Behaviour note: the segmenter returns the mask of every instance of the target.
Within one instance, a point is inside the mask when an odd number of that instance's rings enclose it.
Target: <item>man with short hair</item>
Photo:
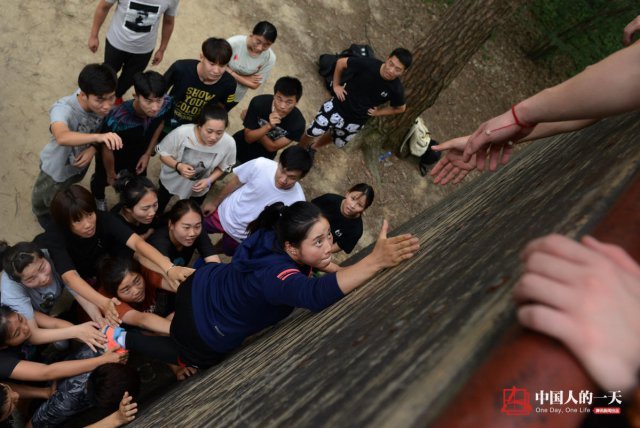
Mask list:
[[[266,206],[278,202],[283,202],[286,206],[305,199],[304,192],[298,181],[306,175],[312,166],[312,159],[307,150],[299,146],[291,146],[282,152],[278,162],[261,157],[234,168],[231,178],[216,197],[203,205],[203,210],[206,216],[204,223],[207,233],[223,233],[222,248],[225,254],[232,256],[238,246],[247,236],[246,228],[250,222],[256,219]]]
[[[285,148],[293,141],[300,141],[305,129],[305,120],[297,105],[302,95],[302,84],[297,78],[285,76],[278,79],[274,86],[274,95],[265,94],[254,97],[249,104],[243,123],[244,129],[238,131],[234,135],[237,151],[237,159],[240,164],[260,157],[274,159],[278,150]]]
[[[107,64],[89,64],[83,68],[78,77],[78,89],[74,94],[60,99],[49,109],[51,140],[40,153],[40,171],[32,191],[32,209],[43,229],[51,225],[49,208],[52,198],[58,191],[67,189],[73,184],[82,180],[98,148],[102,145],[113,151],[122,148],[122,140],[116,133],[110,132],[99,133],[103,120],[115,102],[116,74]]]
[[[333,140],[337,147],[342,147],[353,139],[370,117],[393,115],[403,113],[406,109],[404,89],[399,79],[411,65],[412,54],[404,48],[396,48],[384,62],[375,58],[361,57],[349,57],[341,58],[337,61],[333,79],[333,89],[335,96],[323,104],[311,125],[307,130],[302,142],[313,152]],[[342,74],[347,69],[353,74],[344,86],[340,85]],[[388,101],[390,106],[378,107]]]
[[[146,175],[146,168],[162,131],[164,121],[170,112],[171,98],[166,94],[167,87],[162,75],[154,71],[149,71],[142,73],[137,73],[134,77],[134,97],[111,110],[105,119],[103,126],[103,131],[116,133],[121,137],[123,145],[122,150],[114,151],[102,147],[96,158],[95,172],[91,180],[91,190],[99,210],[106,211],[105,188],[107,184],[111,185],[115,181],[117,173],[123,170],[129,171],[133,175]]]
[[[221,103],[228,111],[233,107],[235,99],[236,81],[226,70],[227,65],[230,61],[232,52],[231,47],[226,40],[217,38],[209,38],[203,42],[199,60],[191,59],[179,60],[173,63],[164,76],[167,86],[171,87],[170,96],[175,100],[170,119],[165,124],[164,132],[167,133],[181,125],[195,122],[204,106],[209,103]]]

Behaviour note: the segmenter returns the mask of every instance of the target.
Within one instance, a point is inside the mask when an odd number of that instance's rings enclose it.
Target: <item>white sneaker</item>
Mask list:
[[[95,199],[97,210],[105,212],[108,210],[107,204],[105,199]]]

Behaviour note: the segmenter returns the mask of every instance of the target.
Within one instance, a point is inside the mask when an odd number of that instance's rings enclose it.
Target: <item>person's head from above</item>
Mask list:
[[[247,48],[250,55],[257,56],[269,49],[276,40],[277,36],[277,30],[274,25],[267,21],[261,21],[256,24],[253,29],[252,34],[247,37]]]
[[[302,85],[299,79],[293,77],[285,76],[278,79],[275,84],[274,87],[273,110],[281,117],[285,117],[295,108],[301,97],[303,92]]]
[[[285,190],[293,188],[295,184],[307,174],[311,168],[313,161],[308,151],[298,145],[287,147],[280,155],[278,165],[275,176],[275,185],[278,189]]]
[[[411,52],[403,48],[396,48],[391,53],[381,67],[380,72],[381,77],[386,80],[393,80],[402,76],[411,65],[412,63],[412,56]]]
[[[228,114],[225,108],[219,103],[208,103],[203,107],[201,112],[196,121],[196,132],[199,143],[205,146],[213,146],[222,138],[228,125]]]
[[[198,73],[201,80],[205,83],[211,84],[217,82],[222,76],[226,70],[226,66],[230,62],[232,54],[232,49],[230,45],[225,39],[215,38],[211,37],[204,41],[202,45],[202,52],[200,56],[200,62],[198,65]]]
[[[275,203],[266,207],[256,220],[250,223],[246,229],[250,234],[262,228],[274,229],[278,243],[283,250],[297,263],[320,269],[324,268],[330,264],[332,256],[331,252],[333,241],[329,223],[318,207],[308,201],[297,201],[289,207],[280,202]]]
[[[106,257],[100,261],[98,269],[98,282],[108,296],[118,298],[121,302],[130,303],[138,303],[143,302],[146,296],[145,287],[145,280],[140,272],[140,264],[131,258],[119,257]]]
[[[202,229],[202,222],[203,216],[201,208],[196,202],[190,199],[183,199],[176,202],[168,213],[168,221],[169,237],[172,243],[178,247],[191,247],[195,242],[201,233]]]
[[[345,199],[341,202],[340,211],[343,216],[349,218],[359,218],[365,210],[373,203],[374,197],[374,189],[369,185],[365,183],[358,183],[350,188],[345,195]]]
[[[133,96],[134,100],[133,105],[135,111],[140,117],[151,118],[156,117],[161,110],[167,90],[167,86],[163,76],[159,73],[154,71],[147,71],[145,72],[139,72],[134,75],[134,92]]]
[[[121,213],[128,223],[137,225],[142,224],[151,224],[155,218],[158,208],[157,190],[153,184],[146,176],[134,175],[128,171],[124,170],[119,173],[117,178],[113,185],[114,189],[120,196],[120,203],[122,204]]]
[[[63,230],[68,231],[77,236],[83,238],[89,238],[93,237],[96,231],[97,210],[95,201],[92,194],[85,188],[79,185],[75,184],[68,188],[58,191],[51,202],[50,208],[50,212],[55,224]]]
[[[85,111],[89,111],[97,115],[102,117],[106,116],[115,103],[115,93],[117,82],[117,76],[113,69],[107,64],[88,64],[83,68],[78,77],[78,87],[80,88],[79,101]]]
[[[16,347],[20,346],[30,338],[32,333],[29,326],[28,321],[23,315],[15,312],[9,307],[5,305],[0,305],[0,349],[5,349],[11,347]]]
[[[12,389],[9,385],[0,382],[0,422],[6,421],[12,414],[16,407],[20,397],[18,393]]]
[[[14,281],[18,282],[29,288],[41,288],[50,285],[53,281],[53,273],[51,263],[46,259],[44,254],[40,248],[32,242],[20,242],[13,246],[9,246],[5,241],[0,241],[0,257],[2,260],[2,268],[9,278]]]
[[[87,393],[92,396],[94,402],[97,407],[111,411],[117,410],[125,392],[128,392],[130,396],[134,397],[138,396],[140,388],[140,378],[136,369],[132,366],[128,364],[109,363],[100,366],[91,373],[87,382],[86,389]]]

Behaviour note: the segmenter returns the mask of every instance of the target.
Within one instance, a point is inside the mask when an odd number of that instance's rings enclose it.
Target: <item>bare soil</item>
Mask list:
[[[103,44],[97,54],[91,54],[86,45],[96,2],[83,0],[51,0],[45,9],[42,1],[25,0],[5,3],[0,19],[1,76],[0,129],[4,156],[0,159],[0,179],[5,185],[0,191],[1,238],[11,242],[31,239],[41,231],[30,209],[30,192],[38,171],[39,153],[48,140],[48,110],[54,101],[73,92],[78,72],[85,63],[102,61]],[[396,46],[411,48],[426,35],[432,23],[442,15],[445,6],[414,0],[339,0],[283,2],[274,0],[213,2],[204,0],[181,1],[175,30],[164,60],[156,69],[162,73],[177,59],[198,57],[201,41],[210,36],[227,37],[237,34],[247,34],[258,20],[269,20],[277,26],[280,35],[273,47],[279,59],[267,84],[247,97],[231,114],[230,134],[241,127],[239,113],[248,103],[252,95],[271,91],[273,82],[281,75],[291,75],[302,79],[305,92],[299,106],[309,122],[327,96],[315,63],[321,53],[340,51],[352,43],[369,43],[382,59]],[[514,41],[521,32],[521,23],[507,21],[476,54],[450,86],[442,92],[436,104],[422,115],[435,138],[442,141],[473,131],[479,123],[505,110],[513,103],[557,81],[557,77],[526,59]],[[301,182],[309,199],[327,192],[342,193],[353,184],[363,181],[371,183],[376,190],[376,200],[365,216],[365,235],[357,248],[364,247],[374,240],[384,217],[397,226],[452,193],[453,187],[437,187],[428,179],[420,176],[415,158],[399,159],[394,156],[380,166],[380,181],[375,181],[365,165],[360,150],[339,150],[331,146],[318,153],[313,171]],[[159,159],[153,158],[150,173],[152,179],[157,178]],[[116,200],[111,191],[107,196],[111,206]],[[104,24],[101,34],[102,45],[108,23]]]

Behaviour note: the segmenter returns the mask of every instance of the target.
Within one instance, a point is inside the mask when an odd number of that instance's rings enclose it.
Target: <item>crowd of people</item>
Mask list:
[[[419,249],[418,239],[408,234],[387,238],[387,222],[383,224],[373,252],[354,265],[342,268],[332,260],[336,252],[352,253],[363,232],[362,214],[374,201],[374,187],[364,182],[345,189],[343,195],[328,193],[307,202],[300,180],[312,169],[315,151],[333,140],[339,148],[348,143],[371,116],[403,113],[406,104],[400,77],[411,64],[411,53],[400,47],[383,60],[356,57],[339,59],[334,70],[337,83],[348,69],[348,83],[334,85],[335,96],[325,102],[309,128],[297,105],[304,91],[300,79],[288,76],[274,76],[273,93],[252,97],[242,115],[243,127],[228,134],[228,112],[278,72],[273,45],[279,36],[275,24],[259,21],[249,35],[205,38],[199,58],[179,60],[170,65],[164,75],[146,68],[162,61],[176,23],[178,0],[100,0],[95,11],[87,47],[95,53],[101,44],[99,33],[111,10],[115,8],[104,42],[104,63],[87,64],[78,72],[78,90],[54,102],[50,110],[50,139],[40,154],[40,169],[32,190],[32,210],[43,231],[31,241],[0,244],[2,261],[0,321],[0,349],[2,420],[9,419],[20,399],[40,400],[24,417],[30,427],[56,426],[95,406],[105,411],[96,426],[120,426],[136,417],[139,374],[127,362],[131,352],[167,363],[179,380],[216,364],[241,345],[245,338],[284,319],[297,307],[321,312],[385,268],[394,266],[413,256]],[[117,204],[108,208],[105,189],[112,187],[120,198]],[[152,161],[160,164],[159,177],[146,176]],[[78,184],[94,164],[89,189]],[[216,192],[214,184],[224,178],[226,183]],[[220,254],[231,256],[230,263],[221,263]]]

